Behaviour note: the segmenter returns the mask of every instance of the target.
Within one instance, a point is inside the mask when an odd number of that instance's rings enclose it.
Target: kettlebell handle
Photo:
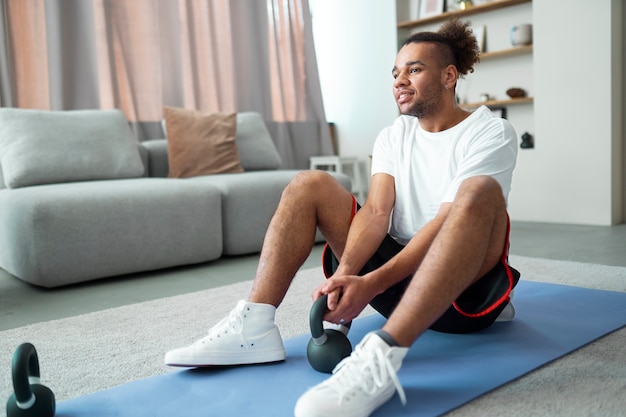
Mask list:
[[[22,343],[16,350],[13,356],[12,365],[12,377],[14,392],[9,398],[6,405],[7,417],[54,417],[56,406],[54,394],[50,389],[40,383],[40,372],[38,356],[35,347],[30,343]]]
[[[327,304],[328,294],[325,294],[317,298],[313,304],[310,311],[310,326],[313,342],[317,345],[321,345],[325,343],[327,339],[327,335],[323,326],[323,317],[327,309]],[[349,329],[351,325],[351,322],[342,325]]]
[[[324,294],[316,299],[311,308],[310,315],[310,327],[311,333],[313,340],[316,345],[320,345],[326,342],[327,337],[324,331],[323,324],[323,316],[326,311],[328,295]]]
[[[350,342],[344,331],[333,329],[324,329],[323,322],[323,317],[327,309],[327,305],[328,295],[321,295],[313,304],[310,313],[310,327],[312,336],[307,346],[307,357],[312,367],[318,371],[330,374],[337,364],[351,353],[352,349]],[[344,326],[349,328],[349,323]]]
[[[35,397],[31,391],[30,384],[39,383],[40,379],[40,371],[38,357],[35,347],[30,343],[23,343],[17,349],[14,354],[12,362],[12,378],[15,394],[16,403],[20,409],[29,409],[35,403]]]

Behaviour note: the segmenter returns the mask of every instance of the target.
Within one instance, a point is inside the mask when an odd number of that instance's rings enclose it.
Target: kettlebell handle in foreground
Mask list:
[[[40,371],[38,357],[35,347],[30,343],[22,343],[16,350],[13,357],[12,366],[12,377],[14,392],[7,401],[7,417],[50,417],[54,416],[56,407],[54,394],[50,389],[45,386],[40,384]]]

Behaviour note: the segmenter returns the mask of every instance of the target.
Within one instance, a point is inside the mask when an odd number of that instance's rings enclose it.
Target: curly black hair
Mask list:
[[[428,42],[436,43],[444,46],[444,48],[440,48],[442,66],[455,65],[460,75],[465,75],[474,71],[473,66],[480,61],[480,51],[476,39],[470,26],[470,21],[462,22],[457,19],[450,19],[443,24],[437,32],[419,32],[412,35],[406,39],[402,46],[413,43]]]

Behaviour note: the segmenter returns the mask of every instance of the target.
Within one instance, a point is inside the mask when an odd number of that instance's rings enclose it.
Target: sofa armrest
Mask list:
[[[169,172],[168,149],[167,139],[153,139],[151,140],[141,141],[141,146],[148,152],[148,177],[167,177]]]

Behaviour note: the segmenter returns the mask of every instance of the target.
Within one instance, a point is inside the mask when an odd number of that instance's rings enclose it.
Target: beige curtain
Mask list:
[[[233,49],[231,21],[229,2],[217,2],[209,0],[199,1],[179,0],[179,14],[181,18],[181,49],[183,53],[181,58],[183,102],[185,108],[200,108],[209,110],[230,112],[236,110],[234,90],[234,76]],[[220,86],[229,86],[221,89]]]
[[[50,103],[46,36],[45,7],[43,0],[21,0],[8,2],[5,9],[6,25],[4,32],[8,34],[9,42],[7,52],[11,54],[12,73],[14,74],[13,84],[11,88],[14,105],[18,107],[41,109],[50,109]]]
[[[164,105],[216,112],[255,111],[262,112],[287,168],[306,168],[309,156],[331,153],[330,139],[323,111],[307,0],[35,0],[0,0],[0,95],[1,105],[54,110],[85,108],[118,108],[123,111],[141,140],[162,136],[160,125]]]
[[[303,20],[301,4],[297,3],[291,4],[276,0],[272,0],[271,7],[267,7],[269,27],[268,35],[269,43],[270,78],[272,98],[272,110],[276,121],[305,120],[304,104],[298,99],[305,96],[306,92],[304,80],[306,76],[304,57]]]
[[[160,47],[160,34],[158,19],[158,3],[151,0],[94,0],[95,47],[98,76],[99,108],[120,108],[130,121],[157,121],[163,116],[159,106],[163,104],[162,84],[162,74],[158,64],[161,60]]]
[[[100,104],[102,108],[121,108],[131,121],[157,121],[161,119],[163,102],[176,101],[184,108],[226,112],[236,111],[233,89],[232,43],[229,36],[231,32],[229,2],[205,0],[195,1],[177,0],[176,10],[153,0],[95,0],[94,15],[96,31],[97,65],[100,76]],[[173,31],[162,31],[162,27],[172,28],[174,23],[166,21],[168,16],[178,16],[179,26],[174,32],[177,36],[177,45],[164,45],[162,38],[170,35]],[[177,97],[164,97],[163,86],[167,83],[176,83],[179,87]],[[173,63],[179,68],[171,68]]]

